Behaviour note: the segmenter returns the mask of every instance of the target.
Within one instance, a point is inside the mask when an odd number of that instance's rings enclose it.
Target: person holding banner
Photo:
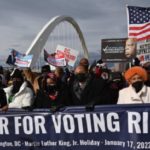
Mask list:
[[[34,104],[34,108],[49,108],[53,111],[57,111],[60,108],[67,105],[67,103],[69,99],[68,89],[67,88],[62,82],[61,86],[60,83],[57,82],[57,78],[55,74],[53,73],[48,73],[46,77],[43,80],[39,81],[38,80],[38,84],[40,82],[43,85],[38,85],[39,87],[39,88],[36,93],[36,96]]]
[[[9,108],[27,108],[31,107],[31,106],[33,103],[33,91],[27,86],[27,82],[25,81],[24,81],[22,73],[19,69],[14,69],[14,70],[11,75],[12,81],[12,85],[6,88],[4,88],[4,90],[6,94],[8,105]]]
[[[144,84],[147,80],[148,78],[147,73],[145,69],[139,66],[135,66],[130,68],[125,72],[125,78],[129,85],[129,86],[119,91],[119,96],[117,104],[122,104],[139,103],[150,103],[150,87],[149,87]]]
[[[88,70],[86,66],[82,65],[78,65],[75,70],[75,78],[70,87],[71,99],[72,105],[77,106],[86,106],[86,108],[91,108],[95,105],[110,104],[111,104],[112,97],[109,91],[109,88],[107,82],[101,78],[96,78],[88,72]]]

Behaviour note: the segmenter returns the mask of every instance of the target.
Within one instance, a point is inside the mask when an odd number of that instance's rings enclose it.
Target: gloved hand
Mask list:
[[[95,102],[92,102],[88,103],[85,107],[86,111],[94,111],[95,104],[93,103]]]
[[[50,108],[51,112],[54,113],[57,111],[57,107],[54,107],[54,106]]]
[[[28,111],[32,111],[34,109],[30,106],[25,106],[27,107],[23,107],[21,108]]]
[[[51,113],[54,113],[60,110],[63,106],[61,105],[57,105],[59,106],[53,106],[49,109],[53,112]]]

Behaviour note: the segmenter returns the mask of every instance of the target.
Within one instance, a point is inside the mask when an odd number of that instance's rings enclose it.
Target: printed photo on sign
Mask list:
[[[10,65],[15,65],[16,59],[16,57],[22,57],[26,55],[24,54],[23,54],[14,49],[10,48],[12,49],[8,49],[10,50],[10,53],[6,61],[7,64]]]
[[[125,57],[129,59],[137,57],[136,56],[136,48],[137,50],[136,43],[136,39],[130,38],[128,38],[125,42]]]

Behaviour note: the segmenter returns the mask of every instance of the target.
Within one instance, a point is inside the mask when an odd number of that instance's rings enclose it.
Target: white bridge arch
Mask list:
[[[60,23],[64,21],[66,21],[70,23],[75,29],[79,37],[82,47],[84,53],[84,57],[87,58],[88,58],[88,52],[84,38],[79,26],[76,22],[72,17],[64,16],[57,16],[53,18],[41,29],[41,30],[31,44],[26,53],[26,55],[33,54],[33,58],[32,60],[31,67],[35,66],[36,63],[38,58],[39,58],[41,51],[42,51],[45,44],[48,39],[49,36],[56,26]]]

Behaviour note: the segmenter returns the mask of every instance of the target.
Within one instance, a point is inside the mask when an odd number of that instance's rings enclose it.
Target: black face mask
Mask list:
[[[46,90],[48,94],[52,94],[56,92],[57,88],[56,89],[56,85],[48,85],[46,88]]]
[[[80,82],[82,82],[86,81],[87,78],[87,74],[83,73],[79,73],[77,74],[76,75],[76,79]]]
[[[13,85],[12,92],[14,94],[18,92],[23,82],[21,81],[13,81]]]
[[[143,85],[143,81],[138,81],[132,84],[132,87],[134,87],[137,94],[142,88],[144,84]]]

